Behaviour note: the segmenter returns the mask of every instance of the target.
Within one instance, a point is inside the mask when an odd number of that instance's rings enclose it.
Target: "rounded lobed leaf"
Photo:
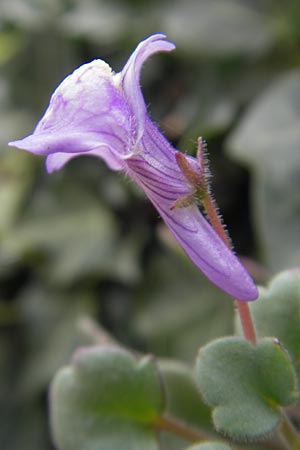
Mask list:
[[[165,392],[166,405],[165,410],[165,414],[169,417],[173,417],[194,427],[194,428],[207,429],[211,430],[212,426],[210,416],[210,410],[203,402],[198,392],[194,375],[192,371],[187,365],[174,360],[161,360],[159,363],[159,368]]]
[[[288,354],[280,345],[278,340],[268,338],[260,340],[255,347],[243,338],[230,337],[216,340],[210,343],[200,351],[197,361],[196,370],[196,380],[201,393],[204,399],[213,409],[212,415],[214,424],[217,430],[239,441],[254,439],[271,433],[279,423],[281,415],[280,407],[289,405],[294,402],[297,396],[297,385],[294,370]]]
[[[276,336],[288,351],[292,359],[299,379],[300,379],[300,348],[299,344],[300,340],[300,269],[295,269],[283,272],[274,277],[267,288],[260,288],[260,293],[259,298],[255,304],[251,305],[251,311],[258,336]]]
[[[159,416],[163,406],[163,397],[158,372],[152,359],[148,357],[138,360],[130,353],[116,347],[100,346],[79,349],[74,355],[71,365],[60,370],[57,374],[51,386],[50,407],[52,432],[57,447],[62,450],[117,450],[121,448],[125,450],[155,450],[157,447],[154,430],[151,424]]]

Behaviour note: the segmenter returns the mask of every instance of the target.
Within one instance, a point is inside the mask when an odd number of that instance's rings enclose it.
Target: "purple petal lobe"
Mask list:
[[[136,132],[136,139],[138,142],[143,133],[144,127],[144,123],[146,116],[146,105],[141,91],[139,82],[140,80],[140,73],[143,63],[152,55],[158,52],[167,51],[171,51],[175,49],[175,44],[165,40],[166,36],[163,34],[155,34],[150,36],[141,42],[140,43],[130,57],[120,74],[120,85],[124,95],[131,106],[135,118]]]
[[[58,86],[51,98],[49,106],[44,116],[35,129],[34,134],[38,134],[63,131],[75,131],[113,134],[117,136],[126,143],[131,130],[130,117],[130,111],[126,103],[114,85],[114,79],[111,70],[107,64],[100,60],[95,60],[79,67]]]
[[[80,133],[75,132],[66,134],[60,133],[46,133],[30,135],[21,140],[9,143],[9,145],[37,154],[44,154],[48,155],[47,162],[47,171],[51,172],[59,169],[73,157],[86,154],[99,157],[104,160],[107,165],[113,170],[120,170],[124,167],[124,163],[118,152],[113,149],[120,145],[118,138],[108,135],[93,133]],[[110,146],[115,143],[113,148]]]
[[[64,166],[67,162],[73,158],[77,154],[67,153],[62,153],[56,152],[58,153],[50,154],[46,159],[46,168],[48,173],[51,173],[58,170]]]
[[[49,174],[62,168],[67,162],[75,157],[83,155],[97,157],[103,159],[108,167],[112,170],[119,171],[124,168],[124,163],[119,158],[115,156],[112,150],[108,147],[103,146],[97,149],[85,152],[79,153],[62,153],[58,152],[48,155],[46,159],[46,168]]]
[[[50,155],[60,153],[58,157],[50,157],[47,166],[50,171],[59,168],[72,157],[67,155],[63,158],[61,154],[66,153],[82,154],[86,152],[101,157],[112,169],[117,170],[123,167],[123,157],[132,145],[132,124],[130,108],[114,84],[114,77],[108,65],[102,61],[95,60],[78,68],[59,85],[52,96],[48,107],[44,115],[38,124],[33,134],[21,140],[12,142],[9,144],[36,154]]]

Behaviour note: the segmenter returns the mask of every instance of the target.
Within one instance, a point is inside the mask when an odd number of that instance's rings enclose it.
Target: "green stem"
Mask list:
[[[278,433],[286,449],[287,450],[299,450],[300,448],[300,436],[299,434],[292,424],[287,416],[283,411],[282,414],[282,419],[278,429]]]

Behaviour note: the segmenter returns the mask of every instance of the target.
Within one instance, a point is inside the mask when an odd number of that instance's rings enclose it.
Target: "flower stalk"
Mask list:
[[[203,171],[204,177],[203,176],[202,187],[203,191],[201,200],[208,219],[211,225],[218,235],[229,249],[232,248],[230,239],[223,225],[220,217],[217,211],[217,208],[213,199],[210,193],[206,172],[204,169],[203,142],[200,137],[198,140],[198,145],[197,158]],[[254,345],[256,344],[256,336],[254,327],[248,303],[235,300],[235,302],[239,316],[243,332],[245,338]]]
[[[284,446],[286,450],[299,450],[300,446],[300,436],[299,434],[290,421],[286,414],[282,410],[282,417],[281,422],[278,429],[278,433]]]
[[[208,192],[203,199],[203,205],[207,215],[209,221],[216,232],[227,246],[230,248],[231,246],[230,239],[229,239],[220,219],[213,201]],[[249,307],[248,303],[235,300],[235,302],[239,316],[244,336],[248,341],[255,345],[256,343],[256,338],[255,331]]]
[[[157,430],[166,431],[173,434],[178,436],[188,441],[193,442],[200,442],[208,439],[210,437],[203,432],[196,429],[192,427],[187,424],[170,417],[160,417],[155,423],[154,425]]]

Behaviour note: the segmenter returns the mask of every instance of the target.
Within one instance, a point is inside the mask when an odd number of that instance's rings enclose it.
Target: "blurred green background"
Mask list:
[[[176,246],[152,206],[136,188],[121,175],[109,171],[100,160],[83,157],[74,160],[58,173],[46,175],[43,159],[8,147],[6,142],[30,134],[47,106],[51,93],[60,81],[76,67],[95,58],[103,59],[119,72],[138,42],[153,32],[164,32],[178,47],[174,53],[154,56],[143,71],[142,86],[151,116],[171,142],[180,149],[194,155],[197,136],[202,135],[208,143],[213,189],[238,254],[258,282],[264,282],[272,274],[282,269],[299,265],[300,255],[300,4],[299,0],[109,0],[1,0],[0,7],[0,319],[0,450],[28,450],[51,449],[47,419],[47,387],[55,371],[68,360],[74,347],[103,338],[103,328],[127,346],[166,357],[177,357],[191,363],[199,346],[212,338],[233,332],[233,303],[199,273]]]

